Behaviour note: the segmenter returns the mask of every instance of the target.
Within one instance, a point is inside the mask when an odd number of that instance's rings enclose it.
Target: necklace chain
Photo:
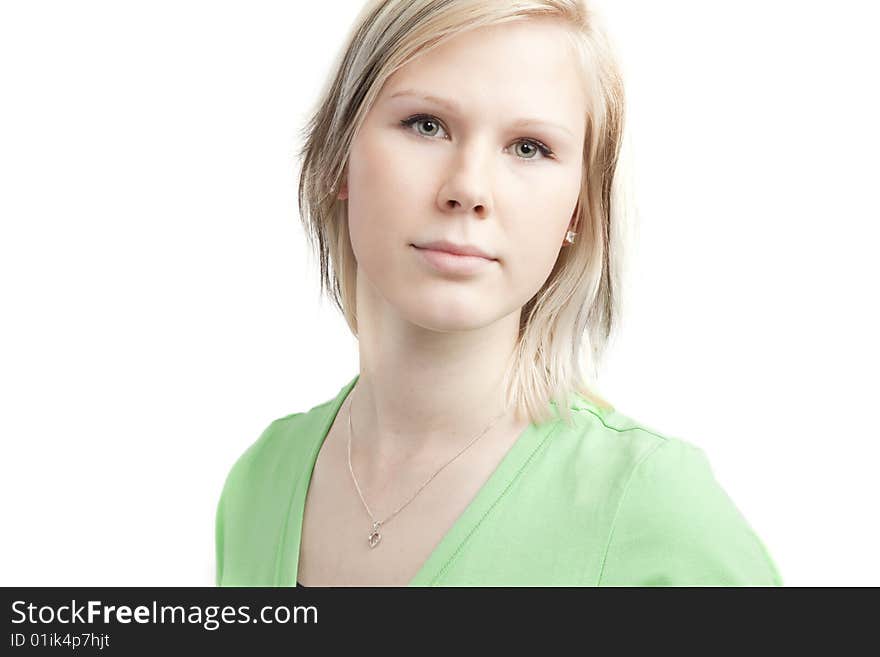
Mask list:
[[[381,539],[378,529],[382,525],[386,523],[410,503],[440,472],[457,458],[480,438],[506,413],[506,409],[492,420],[487,427],[475,437],[425,481],[407,501],[382,521],[377,521],[365,500],[353,470],[351,459],[351,443],[353,433],[351,415],[352,400],[348,402],[348,422],[349,426],[348,449],[348,465],[354,483],[360,498],[373,523],[368,539],[369,544],[371,548],[376,547]]]

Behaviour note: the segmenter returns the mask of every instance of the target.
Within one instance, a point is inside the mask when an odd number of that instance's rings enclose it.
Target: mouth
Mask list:
[[[481,259],[490,261],[494,261],[496,259],[485,256],[473,254],[458,253],[447,249],[432,247],[420,247],[412,243],[411,246],[421,251],[430,251],[444,254],[460,258],[464,258]]]
[[[479,257],[490,261],[496,259],[474,246],[466,245],[457,245],[453,243],[442,240],[441,241],[426,243],[421,245],[409,244],[417,249],[434,251],[451,254],[456,256]]]
[[[473,255],[462,255],[439,249],[418,247],[414,243],[410,245],[427,265],[434,271],[450,275],[471,275],[481,272],[497,261],[496,259]]]

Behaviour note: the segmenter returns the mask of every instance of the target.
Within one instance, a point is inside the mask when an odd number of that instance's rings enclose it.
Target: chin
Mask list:
[[[478,304],[464,303],[459,300],[453,303],[449,302],[431,302],[422,298],[418,308],[412,308],[407,312],[401,314],[410,322],[424,329],[439,332],[458,332],[476,330],[491,324],[497,317],[487,315],[485,304]]]

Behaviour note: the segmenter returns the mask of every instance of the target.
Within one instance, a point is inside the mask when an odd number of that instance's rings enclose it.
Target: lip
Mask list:
[[[461,255],[438,249],[417,247],[413,243],[411,246],[426,264],[436,271],[446,274],[461,275],[471,275],[476,274],[495,263],[495,259],[472,255]]]
[[[416,248],[447,252],[455,255],[476,256],[491,260],[495,259],[477,247],[470,245],[461,245],[445,240],[437,240],[417,245],[413,244]]]

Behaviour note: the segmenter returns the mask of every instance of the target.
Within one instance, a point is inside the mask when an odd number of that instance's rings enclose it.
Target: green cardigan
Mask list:
[[[783,586],[782,577],[764,545],[718,482],[702,449],[680,439],[659,435],[616,411],[601,409],[579,395],[571,405],[575,426],[569,427],[561,418],[527,427],[414,577],[408,586]],[[306,494],[319,450],[341,405],[357,380],[357,375],[332,399],[305,411],[274,420],[234,464],[225,481],[216,512],[216,582],[218,586],[296,586],[300,541]]]

